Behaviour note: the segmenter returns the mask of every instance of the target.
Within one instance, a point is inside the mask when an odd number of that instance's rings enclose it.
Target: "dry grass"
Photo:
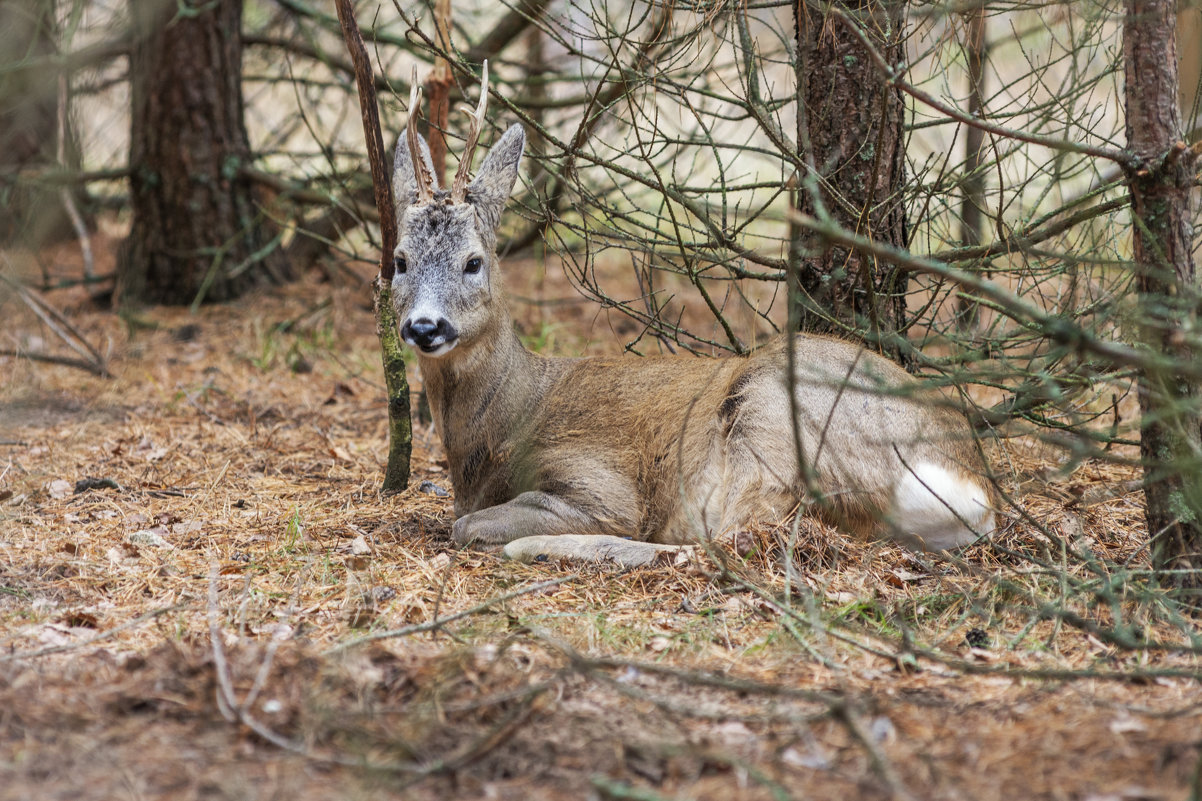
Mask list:
[[[921,559],[892,546],[853,541],[812,522],[762,526],[742,548],[626,573],[561,564],[520,565],[450,547],[451,500],[415,490],[424,480],[450,489],[442,454],[430,430],[416,432],[413,488],[398,497],[378,498],[386,418],[367,287],[310,282],[199,313],[157,309],[128,325],[67,290],[50,297],[91,341],[108,346],[112,380],[14,358],[0,364],[0,799],[219,798],[916,798],[1185,799],[1198,765],[1198,661],[1188,646],[1192,630],[1143,582],[1142,512],[1131,469],[1093,462],[1060,470],[1056,453],[1013,442],[994,459],[1018,505],[997,544],[973,547],[959,563]],[[11,346],[47,335],[10,299],[2,305]],[[596,317],[550,320],[581,349],[602,347]],[[526,330],[546,330],[546,306],[529,306]],[[1157,642],[1163,647],[1125,648],[1122,636]],[[518,293],[560,292],[533,281]],[[107,485],[75,490],[87,478],[108,479]]]

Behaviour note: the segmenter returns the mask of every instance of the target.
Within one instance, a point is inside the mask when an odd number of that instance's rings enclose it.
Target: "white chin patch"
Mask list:
[[[437,358],[441,357],[455,348],[458,342],[458,338],[449,342],[445,342],[432,349],[428,350],[423,348],[416,348],[417,352],[421,355],[428,358]]]

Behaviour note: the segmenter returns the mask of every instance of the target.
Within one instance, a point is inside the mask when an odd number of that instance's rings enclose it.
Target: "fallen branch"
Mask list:
[[[489,611],[496,605],[526,595],[561,585],[578,577],[575,573],[559,578],[527,586],[501,596],[486,600],[466,610],[419,624],[415,624],[397,629],[369,634],[329,648],[323,653],[328,654],[340,652],[361,645],[380,640],[397,638],[427,631],[436,630],[449,623]]]
[[[37,293],[0,272],[0,281],[12,287],[24,304],[54,333],[83,358],[78,360],[46,354],[9,350],[0,351],[2,354],[85,369],[103,378],[111,377],[102,355],[91,345],[71,322]],[[5,265],[11,269],[11,262],[0,252]]]

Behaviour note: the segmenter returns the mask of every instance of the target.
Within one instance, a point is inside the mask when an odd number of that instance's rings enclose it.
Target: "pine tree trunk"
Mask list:
[[[1183,116],[1183,123],[1187,141],[1196,141],[1202,134],[1202,6],[1182,2],[1177,10],[1176,35],[1178,46],[1179,89],[1179,108]]]
[[[118,302],[123,303],[182,304],[225,301],[268,279],[284,280],[290,277],[274,240],[274,227],[256,205],[250,185],[239,172],[251,159],[243,115],[241,80],[241,0],[131,0],[134,40],[131,68],[132,109],[130,162],[133,224],[118,267]]]
[[[1173,0],[1128,0],[1124,31],[1126,125],[1129,149],[1138,161],[1127,169],[1134,216],[1133,248],[1144,342],[1150,351],[1187,364],[1196,360],[1198,283],[1191,251],[1192,221],[1190,194],[1195,157],[1181,142]],[[1168,584],[1196,589],[1202,587],[1202,459],[1198,383],[1173,371],[1150,366],[1138,377],[1141,412],[1141,453],[1145,475],[1146,519],[1152,543],[1153,563]]]
[[[798,52],[798,93],[805,112],[798,115],[798,151],[810,155],[821,178],[823,204],[834,220],[847,229],[901,248],[907,245],[905,211],[899,194],[905,178],[902,94],[888,85],[859,40],[844,22],[824,17],[800,0],[793,5]],[[855,333],[886,354],[898,359],[902,351],[895,337],[906,321],[906,273],[844,248],[833,246],[800,261],[801,329],[814,332]],[[905,3],[901,0],[841,0],[833,4],[860,21],[866,34],[891,65],[904,62],[902,41]],[[801,212],[814,214],[814,199],[803,192],[799,200]]]

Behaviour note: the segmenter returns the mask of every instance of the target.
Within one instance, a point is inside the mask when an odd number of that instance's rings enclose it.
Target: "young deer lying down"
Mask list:
[[[737,532],[754,520],[782,519],[804,498],[820,497],[831,521],[852,531],[885,534],[920,549],[956,549],[992,532],[991,492],[980,477],[984,469],[962,414],[922,400],[914,381],[900,368],[850,342],[796,334],[794,378],[787,379],[789,358],[784,338],[743,357],[550,358],[526,351],[512,328],[495,251],[498,221],[517,177],[525,142],[524,130],[515,124],[500,137],[469,184],[466,176],[486,103],[483,93],[461,165],[449,192],[436,187],[427,144],[414,131],[413,118],[396,152],[394,183],[400,227],[392,289],[403,339],[416,350],[433,416],[447,453],[455,494],[455,543],[504,545],[508,556],[528,560],[544,555],[641,564],[669,546]],[[797,431],[793,428],[789,387],[796,397]]]

